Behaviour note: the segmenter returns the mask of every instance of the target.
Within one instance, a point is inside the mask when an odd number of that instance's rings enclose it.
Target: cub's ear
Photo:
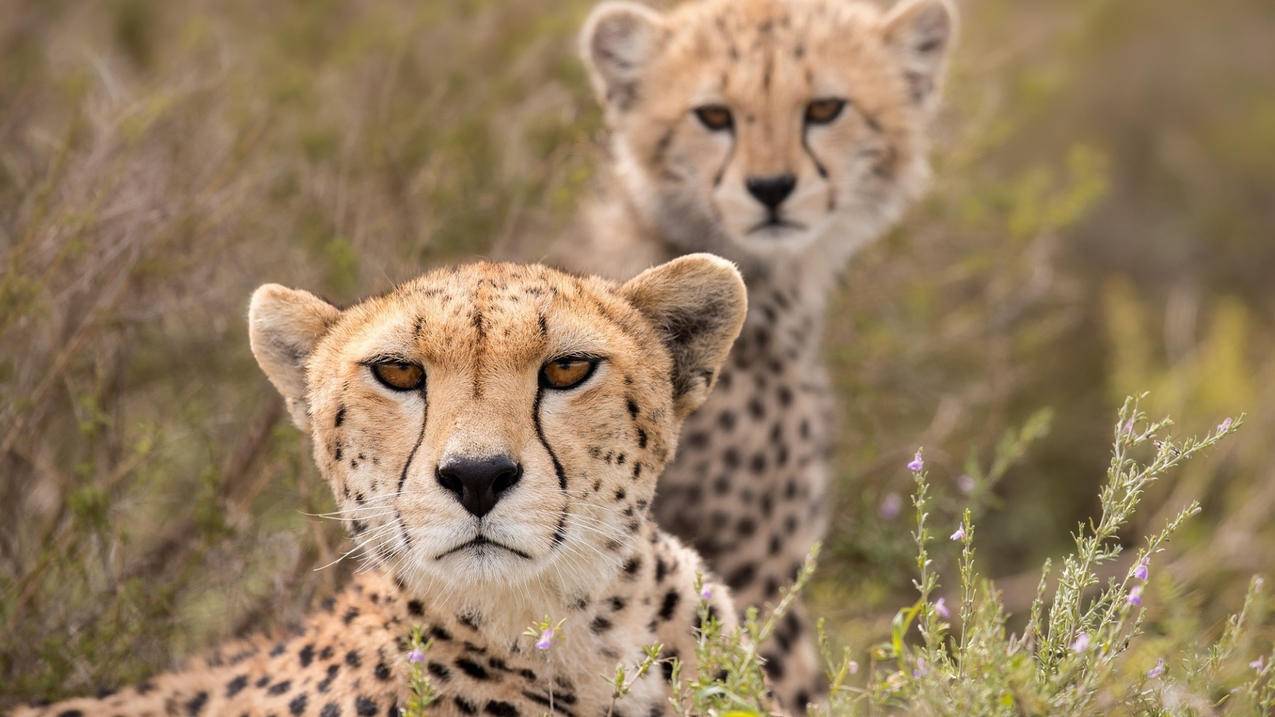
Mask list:
[[[308,292],[290,289],[276,284],[267,284],[258,288],[252,295],[249,311],[250,345],[256,360],[271,382],[282,395],[294,423],[304,431],[308,431],[306,363],[319,341],[340,315],[340,310]]]
[[[912,101],[926,110],[932,109],[937,103],[951,45],[955,39],[957,12],[950,0],[901,0],[882,19],[881,28],[886,44],[897,57],[908,85]]]
[[[664,18],[656,11],[643,5],[625,0],[611,0],[597,6],[589,16],[581,33],[581,53],[588,68],[595,91],[605,106],[623,110],[628,108],[637,96],[639,82],[645,66],[658,52],[667,34]]]
[[[688,255],[649,269],[623,285],[620,292],[656,327],[672,357],[674,408],[679,419],[685,418],[706,399],[716,379],[718,371],[743,325],[747,307],[746,289],[742,278],[733,264],[714,255],[701,253]]]

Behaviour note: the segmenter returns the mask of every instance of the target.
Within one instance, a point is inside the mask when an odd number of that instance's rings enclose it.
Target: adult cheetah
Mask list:
[[[254,293],[249,316],[252,350],[298,426],[311,435],[315,460],[349,522],[354,539],[375,567],[322,605],[292,632],[228,644],[184,668],[106,696],[17,711],[18,715],[239,715],[396,716],[408,700],[409,636],[417,626],[433,641],[421,664],[437,693],[433,715],[659,715],[668,706],[669,686],[660,668],[650,671],[614,704],[608,674],[642,659],[644,645],[659,643],[695,671],[695,627],[701,600],[732,630],[736,615],[726,588],[707,577],[708,594],[695,590],[702,563],[693,551],[657,529],[647,516],[657,477],[675,451],[681,421],[706,398],[745,314],[744,284],[730,262],[697,254],[654,268],[621,285],[597,278],[578,279],[541,266],[484,263],[438,270],[342,310],[306,292],[267,284]],[[527,626],[545,615],[562,622],[552,647],[522,634]]]

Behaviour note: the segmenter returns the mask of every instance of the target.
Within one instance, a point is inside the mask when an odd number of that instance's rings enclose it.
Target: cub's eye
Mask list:
[[[598,359],[590,357],[568,356],[549,361],[542,368],[540,374],[540,383],[545,387],[557,390],[567,390],[580,385],[592,375],[598,363]]]
[[[370,365],[370,369],[375,378],[386,387],[396,391],[410,391],[420,389],[424,383],[425,375],[423,367],[417,364],[392,361],[377,362]]]
[[[713,104],[698,107],[694,109],[694,113],[702,124],[711,131],[723,131],[733,128],[733,119],[730,109],[723,105]]]
[[[846,104],[845,100],[834,98],[820,98],[810,102],[806,108],[805,117],[806,122],[810,124],[829,124],[839,116]]]

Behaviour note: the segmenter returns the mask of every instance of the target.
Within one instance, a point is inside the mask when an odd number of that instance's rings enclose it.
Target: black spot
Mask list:
[[[722,430],[727,432],[732,431],[736,423],[736,415],[731,411],[725,410],[718,415],[718,424]]]
[[[499,717],[518,717],[519,712],[513,705],[506,702],[493,700],[488,702],[484,708],[484,712]]]
[[[727,577],[727,583],[735,590],[741,589],[751,583],[756,578],[756,566],[752,563],[745,563],[730,573]]]
[[[445,682],[450,679],[450,670],[443,664],[430,661],[427,666],[428,671],[435,677],[441,681]]]
[[[469,676],[477,680],[486,680],[490,679],[490,675],[484,667],[466,658],[457,658],[454,664]]]
[[[758,474],[764,473],[766,469],[766,458],[764,454],[759,452],[752,457],[750,464],[750,468],[753,473]]]
[[[377,714],[378,707],[375,701],[366,696],[361,696],[356,697],[355,704],[356,714],[367,717]]]
[[[299,651],[298,655],[302,668],[308,667],[314,659],[314,647],[312,643],[306,645]]]
[[[289,712],[293,715],[301,715],[305,710],[309,699],[305,693],[302,693],[293,698],[289,704]]]
[[[623,501],[626,496],[626,492],[623,487],[616,489],[615,494],[615,499],[618,503],[618,501]]]
[[[244,689],[248,683],[247,675],[239,675],[227,683],[225,696],[228,698],[232,697]]]
[[[379,680],[388,681],[391,677],[391,672],[389,667],[383,662],[378,662],[374,670],[374,674]]]
[[[673,617],[681,598],[680,594],[675,590],[670,590],[665,596],[662,602],[659,612],[659,616],[662,620],[667,621]]]
[[[259,688],[265,687],[269,682],[270,679],[268,675],[264,675],[255,682],[255,686]]]
[[[272,695],[280,695],[285,693],[291,688],[291,682],[287,680],[284,680],[273,685],[268,688],[268,693]]]
[[[611,621],[606,618],[601,616],[596,616],[590,625],[590,629],[596,634],[599,634],[608,630],[612,627]]]
[[[318,656],[320,660],[326,660],[331,658],[334,653],[333,647],[330,645],[324,647],[321,651]]]
[[[356,650],[349,650],[345,656],[345,662],[352,667],[359,667],[361,664],[361,657]]]
[[[79,710],[65,710],[59,713],[58,717],[83,717],[83,713]]]
[[[635,557],[626,561],[623,566],[623,570],[626,575],[626,579],[632,580],[639,571],[641,567],[641,560]]]
[[[656,564],[655,579],[657,583],[663,582],[664,579],[668,571],[668,566],[661,557],[656,557]]]
[[[347,610],[342,619],[344,624],[348,625],[359,616],[359,609],[352,607]]]
[[[340,717],[341,712],[337,704],[333,702],[328,702],[322,709],[320,713],[320,717]]]
[[[409,613],[415,616],[422,616],[424,612],[423,605],[419,600],[412,599],[408,602],[407,606]]]
[[[452,700],[461,713],[469,715],[477,714],[477,707],[471,702],[460,696],[455,696]]]
[[[200,691],[191,698],[185,705],[186,709],[188,715],[199,715],[208,700],[208,693],[205,691]]]
[[[722,457],[725,465],[728,469],[737,469],[740,463],[740,457],[736,449],[732,447],[725,450]]]

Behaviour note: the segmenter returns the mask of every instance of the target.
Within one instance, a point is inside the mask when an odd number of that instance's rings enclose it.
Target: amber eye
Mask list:
[[[380,383],[395,391],[410,391],[419,389],[424,385],[425,373],[423,367],[417,364],[393,361],[384,361],[370,365],[371,372]]]
[[[568,356],[549,361],[542,368],[540,374],[540,381],[543,386],[557,390],[565,390],[573,388],[581,384],[591,376],[598,363],[598,359],[590,357]]]
[[[733,125],[733,119],[730,109],[723,105],[714,104],[701,106],[694,109],[694,113],[702,124],[711,131],[721,131],[731,129]]]
[[[839,116],[846,104],[845,100],[834,98],[821,98],[812,101],[808,104],[805,115],[806,122],[812,124],[829,124]]]

